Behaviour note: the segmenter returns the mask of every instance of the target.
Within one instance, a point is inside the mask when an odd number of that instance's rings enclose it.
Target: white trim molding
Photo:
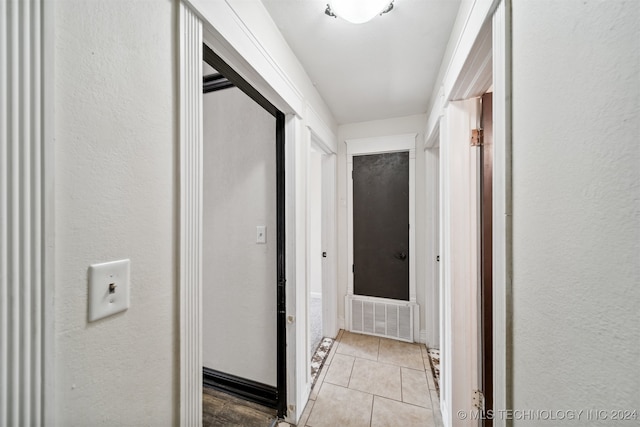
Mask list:
[[[50,1],[38,0],[0,2],[0,122],[0,253],[0,425],[15,426],[21,425],[42,426],[54,423],[53,398],[54,355],[53,344],[53,261],[53,217],[54,203],[53,194],[53,23],[54,11]]]
[[[491,49],[487,50],[491,35],[487,36],[486,29],[491,30],[490,22],[494,11],[503,0],[475,0],[468,14],[464,19],[463,27],[456,40],[450,40],[454,47],[449,61],[442,61],[440,72],[441,78],[434,87],[428,113],[428,119],[425,134],[425,140],[429,141],[433,133],[433,129],[450,100],[456,100],[464,99],[464,93],[470,96],[474,90],[479,94],[483,93],[480,88],[487,79],[491,79]],[[472,68],[470,64],[475,64],[476,68]]]
[[[337,138],[330,126],[326,124],[309,103],[307,103],[305,113],[305,122],[312,133],[314,137],[314,142],[322,148],[325,153],[337,153],[338,149],[338,145]]]
[[[286,187],[286,255],[287,261],[286,274],[287,278],[286,301],[288,322],[287,331],[287,412],[285,420],[294,425],[298,423],[311,391],[311,386],[307,354],[305,318],[306,320],[307,278],[306,228],[307,218],[306,212],[307,202],[306,193],[307,189],[306,160],[308,156],[309,144],[305,139],[308,135],[301,119],[293,114],[286,115],[285,131],[286,171],[285,175]]]
[[[347,177],[351,177],[353,169],[353,157],[359,155],[376,154],[409,151],[409,279],[409,302],[416,303],[416,276],[415,237],[415,160],[416,156],[415,152],[417,133],[405,134],[346,140],[346,159]],[[351,267],[354,261],[353,224],[353,179],[347,179],[347,257],[348,281],[347,296],[354,296],[354,280]],[[350,329],[350,317],[349,307],[348,303],[345,307],[346,325]],[[413,336],[419,336],[419,323],[415,322]],[[414,319],[419,319],[419,313],[415,314]]]
[[[180,427],[199,427],[202,423],[202,271],[202,185],[203,181],[202,168],[203,159],[202,94],[202,25],[200,20],[187,5],[181,2],[179,15],[180,95]]]
[[[492,29],[491,20],[487,20],[481,28],[478,35],[459,75],[452,88],[447,101],[456,100],[464,100],[480,96],[487,92],[492,85]]]
[[[274,105],[284,113],[295,112],[298,116],[303,116],[305,104],[303,95],[300,89],[291,79],[288,72],[282,68],[263,43],[256,27],[248,25],[248,21],[261,15],[268,16],[266,9],[258,2],[245,8],[232,5],[230,1],[190,0],[186,0],[202,17],[207,41],[216,52],[227,63],[235,63],[234,69]],[[242,67],[236,66],[241,63]]]
[[[511,0],[505,0],[500,3],[493,17],[493,84],[494,88],[493,103],[494,156],[493,185],[493,333],[494,410],[505,410],[513,408],[512,395],[512,337],[511,333],[512,317],[512,192],[511,149],[512,145],[511,130],[512,116],[511,111]],[[494,427],[507,426],[507,421],[498,417],[494,421]]]

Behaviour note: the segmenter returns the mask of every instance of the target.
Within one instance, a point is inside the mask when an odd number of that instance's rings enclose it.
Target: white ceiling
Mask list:
[[[375,18],[367,23],[358,25],[324,15],[327,0],[261,0],[334,115],[339,124],[358,122],[425,113],[460,2],[459,0],[395,0],[393,10],[389,13]]]

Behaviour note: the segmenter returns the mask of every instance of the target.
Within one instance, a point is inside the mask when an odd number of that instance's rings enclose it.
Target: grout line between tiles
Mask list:
[[[314,409],[315,409],[315,401],[314,401],[312,406],[306,419],[305,421],[304,419],[304,425],[300,426],[302,427],[306,427],[308,424],[309,419],[310,419]]]
[[[407,402],[399,402],[401,403],[412,406],[413,407],[419,408],[431,411],[433,412],[433,408],[431,408],[423,406],[418,405],[413,403]],[[388,399],[391,400],[395,400],[393,399]]]
[[[372,403],[371,408],[370,419],[369,426],[372,426],[373,410],[374,410],[375,400],[376,395],[372,395]]]
[[[349,388],[350,383],[353,373],[355,366],[355,362],[357,358],[355,356],[349,373],[349,378],[347,384],[347,388]]]
[[[401,401],[404,402],[403,384],[403,378],[402,367],[400,367],[400,387]]]

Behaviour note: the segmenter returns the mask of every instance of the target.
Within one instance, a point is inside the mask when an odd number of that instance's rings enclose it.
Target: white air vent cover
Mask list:
[[[404,341],[413,342],[413,321],[414,311],[416,304],[405,301],[349,295],[347,298],[347,306],[350,310],[350,331],[354,332],[391,338]]]

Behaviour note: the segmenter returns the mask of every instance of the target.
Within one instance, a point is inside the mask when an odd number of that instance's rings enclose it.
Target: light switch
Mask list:
[[[89,267],[89,296],[88,319],[91,322],[114,314],[125,310],[129,308],[129,300],[130,292],[129,288],[130,276],[130,260],[127,259],[105,263],[94,264]]]
[[[256,243],[263,244],[267,243],[266,242],[266,226],[257,226],[257,227]]]

